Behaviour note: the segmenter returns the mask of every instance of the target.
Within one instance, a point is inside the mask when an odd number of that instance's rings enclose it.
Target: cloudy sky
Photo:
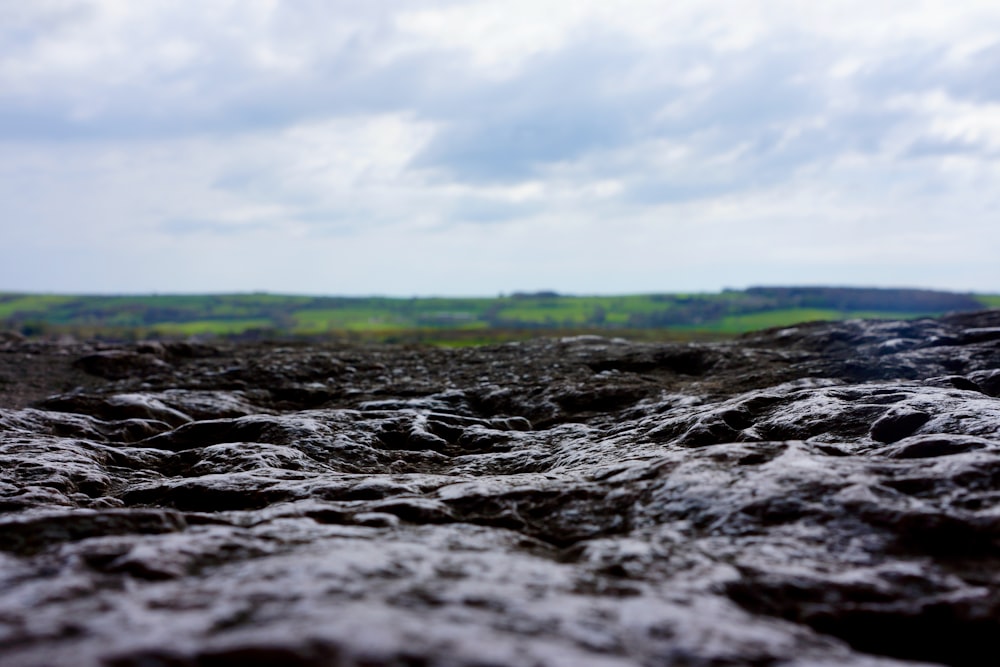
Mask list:
[[[993,0],[670,1],[544,0],[200,0],[196,3],[153,0],[0,0],[0,290],[76,292],[153,292],[266,291],[323,294],[484,295],[545,288],[580,294],[699,290],[767,284],[910,285],[1000,293],[1000,6]]]

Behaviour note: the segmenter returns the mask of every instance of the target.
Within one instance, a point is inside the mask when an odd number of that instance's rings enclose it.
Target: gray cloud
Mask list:
[[[856,78],[857,89],[867,99],[880,99],[890,95],[902,95],[928,91],[941,91],[957,98],[977,102],[988,102],[1000,100],[1000,78],[997,74],[1000,69],[1000,39],[992,45],[981,48],[960,59],[951,56],[949,46],[953,47],[958,45],[910,45],[906,50],[890,51],[862,67]]]
[[[450,178],[469,181],[507,181],[531,178],[540,165],[575,159],[590,151],[610,148],[630,140],[635,133],[634,118],[651,112],[649,101],[632,91],[610,91],[608,86],[634,63],[636,55],[610,44],[583,45],[532,59],[516,78],[495,83],[468,81],[461,92],[452,92],[445,96],[446,104],[435,103],[419,110],[423,115],[444,124],[442,130],[414,160],[413,167],[443,169]]]
[[[942,85],[957,95],[978,102],[1000,102],[1000,47],[1000,38],[994,44],[976,52],[965,62],[960,66],[953,67],[942,76],[938,83]]]
[[[987,97],[1000,88],[992,76],[1000,49],[987,49],[971,61],[966,71],[944,68],[940,48],[915,50],[867,64],[848,91],[859,98],[856,108],[837,109],[825,70],[832,62],[828,46],[801,35],[783,35],[781,41],[750,52],[718,53],[708,45],[688,45],[659,52],[629,47],[627,36],[595,28],[583,32],[556,51],[532,58],[514,77],[497,81],[477,77],[452,50],[427,48],[402,60],[379,61],[378,54],[401,37],[384,11],[370,10],[362,17],[351,7],[353,31],[333,46],[307,42],[303,66],[292,73],[267,71],[248,56],[251,45],[212,32],[193,43],[207,52],[178,70],[150,67],[141,78],[114,83],[99,79],[64,88],[61,81],[41,82],[31,95],[0,94],[0,138],[48,140],[126,140],[260,132],[331,117],[383,112],[406,112],[435,124],[439,131],[411,162],[414,169],[432,169],[445,179],[472,183],[509,182],[534,178],[547,166],[657,138],[686,142],[704,156],[723,154],[743,145],[744,174],[733,174],[733,181],[779,178],[802,165],[846,150],[875,151],[893,127],[904,121],[903,113],[880,110],[877,101],[888,95],[931,90],[946,84],[957,93]],[[274,18],[272,31],[278,48],[295,48],[294,36],[349,10],[344,6],[282,5]],[[713,74],[704,84],[682,85],[668,80],[642,85],[641,72],[688,70],[701,65]],[[56,30],[64,21],[84,21],[85,15],[24,22],[18,33]],[[823,125],[790,138],[783,135],[788,126],[816,119]],[[183,34],[183,25],[171,25],[165,32]],[[692,189],[715,192],[711,181]],[[81,114],[75,109],[89,100],[91,111]]]
[[[244,235],[249,232],[272,229],[276,226],[270,222],[257,222],[234,224],[213,220],[173,218],[161,222],[158,226],[158,230],[169,235],[185,236],[200,235],[206,234],[215,236],[232,237]]]
[[[1000,158],[1000,151],[986,147],[978,143],[962,138],[921,137],[906,148],[904,155],[909,158],[926,159],[934,159],[951,156],[968,156],[991,159]]]
[[[155,255],[157,243],[173,238],[221,247],[247,244],[242,253],[284,251],[289,276],[301,267],[297,253],[315,252],[313,267],[327,267],[326,255],[341,252],[340,263],[365,272],[364,254],[398,242],[391,264],[404,266],[411,247],[438,258],[476,255],[464,242],[498,248],[497,281],[523,272],[512,268],[537,236],[552,248],[572,236],[580,251],[537,278],[548,285],[559,270],[587,276],[581,257],[607,256],[623,228],[640,241],[622,247],[616,275],[663,276],[662,257],[642,254],[653,241],[682,239],[672,260],[692,263],[724,236],[735,252],[758,239],[794,238],[795,253],[838,261],[860,251],[854,243],[831,244],[821,231],[835,218],[918,247],[944,248],[945,219],[983,230],[982,214],[997,197],[987,187],[1000,143],[986,106],[1000,101],[1000,41],[956,58],[967,28],[857,39],[849,28],[868,19],[845,13],[843,30],[829,31],[793,17],[764,22],[729,4],[706,23],[680,15],[657,39],[643,38],[643,21],[656,22],[657,3],[642,11],[621,7],[622,20],[582,19],[555,33],[520,35],[520,9],[500,7],[482,28],[447,15],[444,34],[471,39],[435,39],[409,29],[400,12],[449,6],[471,11],[490,3],[319,1],[276,3],[268,14],[257,5],[127,3],[133,18],[116,25],[95,2],[0,3],[0,205],[24,213],[17,236],[43,245],[82,218],[122,244],[134,241]],[[498,57],[475,43],[476,34],[503,38],[509,29],[512,45]],[[947,171],[940,165],[947,156],[974,158],[963,170]],[[968,115],[968,128],[949,116],[953,107]],[[776,260],[770,257],[746,268],[751,273]],[[975,275],[996,275],[993,261]],[[684,275],[711,275],[709,265]],[[388,286],[387,272],[370,278]],[[486,293],[512,288],[497,282]]]
[[[526,217],[542,210],[543,204],[536,202],[516,202],[500,201],[483,197],[466,197],[455,202],[450,211],[450,218],[458,222],[485,223],[498,223]]]
[[[52,33],[73,25],[82,23],[94,17],[94,7],[89,3],[70,0],[36,0],[30,3],[12,2],[0,3],[0,24],[3,28],[0,32],[0,51],[5,52],[20,50],[32,46]]]

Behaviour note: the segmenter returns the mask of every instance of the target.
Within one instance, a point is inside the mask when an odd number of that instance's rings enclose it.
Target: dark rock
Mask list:
[[[0,522],[0,549],[22,555],[32,555],[55,544],[109,535],[154,534],[179,531],[185,528],[183,516],[169,510],[107,509],[102,511],[47,513],[4,517]]]
[[[76,361],[74,365],[89,374],[107,379],[121,379],[146,376],[169,371],[170,366],[160,359],[155,354],[134,352],[125,350],[107,350],[82,357]]]
[[[218,347],[205,343],[194,341],[171,341],[162,344],[164,350],[170,357],[195,359],[202,358],[209,358],[219,356],[222,352]]]
[[[0,664],[17,666],[402,665],[465,667],[489,665],[643,666],[648,665],[992,665],[1000,663],[1000,400],[1000,312],[901,322],[812,323],[752,334],[730,343],[662,345],[586,336],[459,350],[339,345],[146,343],[128,347],[14,341],[4,348],[0,411]]]
[[[897,459],[928,458],[958,454],[991,447],[992,443],[984,439],[966,436],[938,434],[934,435],[916,436],[902,439],[896,442],[894,446],[880,452],[884,456]]]
[[[919,428],[930,420],[930,415],[925,411],[905,410],[893,410],[885,414],[872,424],[870,435],[873,439],[881,442],[890,443],[895,442],[914,433]]]
[[[0,331],[0,344],[17,344],[25,342],[27,340],[25,336],[19,332],[11,330]]]
[[[995,341],[1000,341],[1000,327],[979,327],[962,330],[959,336],[959,342],[963,344],[976,343]]]
[[[923,381],[926,386],[949,387],[970,391],[975,391],[985,393],[981,387],[973,381],[966,377],[955,375],[941,377],[929,378]]]
[[[990,396],[996,397],[1000,397],[1000,369],[991,369],[989,370],[983,370],[970,373],[969,378],[982,392]]]
[[[39,408],[62,412],[86,414],[107,420],[134,419],[158,420],[176,426],[192,421],[192,417],[165,404],[157,398],[146,394],[121,394],[102,397],[76,394],[69,394],[50,397],[35,404]]]

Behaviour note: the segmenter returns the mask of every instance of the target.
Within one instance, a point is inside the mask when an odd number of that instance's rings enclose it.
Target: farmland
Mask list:
[[[761,287],[712,293],[672,293],[607,296],[572,296],[552,292],[518,293],[490,298],[415,297],[411,298],[280,295],[265,293],[190,295],[81,295],[0,293],[0,328],[28,335],[66,335],[127,339],[155,337],[223,336],[253,338],[284,336],[327,337],[396,342],[434,342],[460,345],[501,341],[551,333],[590,332],[644,339],[683,339],[720,337],[807,321],[861,318],[911,318],[1000,306],[1000,295],[963,294],[925,290],[818,287]]]

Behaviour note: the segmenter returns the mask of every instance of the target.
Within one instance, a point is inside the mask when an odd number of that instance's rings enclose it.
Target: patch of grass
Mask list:
[[[273,329],[273,323],[265,319],[248,319],[246,320],[210,320],[176,323],[161,323],[149,328],[148,333],[158,334],[164,336],[186,336],[207,335],[222,336],[242,334],[250,330],[262,330]]]
[[[976,298],[982,303],[985,308],[993,309],[994,308],[1000,308],[1000,295],[976,295]]]
[[[353,308],[324,309],[316,310],[296,310],[293,315],[294,323],[293,331],[306,334],[319,333],[340,329],[377,328],[399,328],[401,322],[384,311],[367,307]]]
[[[830,309],[813,309],[798,308],[768,311],[757,313],[724,317],[717,323],[705,326],[708,330],[726,334],[737,334],[764,329],[791,326],[807,322],[855,319],[909,319],[927,315],[920,313],[905,313],[877,311],[841,311]]]
[[[0,298],[0,319],[5,319],[20,313],[29,314],[49,312],[53,307],[72,301],[73,297],[54,295],[34,295],[2,294]]]
[[[839,311],[823,309],[808,309],[796,308],[724,317],[718,324],[711,329],[729,333],[742,333],[750,331],[775,327],[788,326],[804,322],[840,319],[841,314]]]

